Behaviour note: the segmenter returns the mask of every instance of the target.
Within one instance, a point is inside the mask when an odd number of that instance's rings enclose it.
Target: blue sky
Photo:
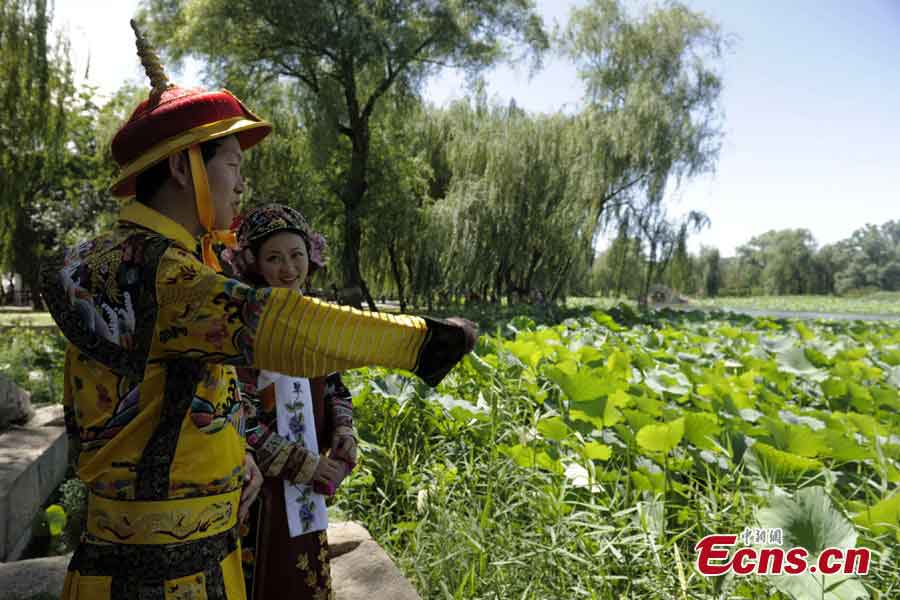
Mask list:
[[[724,89],[721,100],[725,118],[723,144],[716,173],[686,183],[668,198],[673,212],[706,211],[713,225],[693,240],[695,250],[701,243],[719,247],[725,256],[733,254],[735,247],[770,229],[808,227],[821,245],[843,239],[865,224],[900,218],[900,9],[900,0],[793,0],[789,2],[738,0],[685,0],[688,7],[708,14],[736,41],[722,62]],[[91,56],[91,80],[107,93],[129,78],[141,77],[128,24],[137,0],[56,0],[57,23],[66,23],[74,45],[76,66],[83,71],[89,47]],[[529,80],[527,68],[496,67],[486,75],[489,93],[504,103],[513,97],[518,105],[532,111],[576,110],[584,92],[573,66],[559,59],[548,59],[543,70]],[[428,84],[426,98],[440,105],[463,93],[462,77],[447,72]],[[546,22],[565,24],[570,8],[585,2],[538,0],[537,5]],[[196,83],[196,71],[189,69],[178,81],[184,84]]]

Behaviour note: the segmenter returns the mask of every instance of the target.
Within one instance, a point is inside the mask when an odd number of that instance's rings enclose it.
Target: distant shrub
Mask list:
[[[21,388],[30,392],[32,396],[32,402],[36,404],[61,402],[63,391],[63,372],[66,343],[63,336],[54,330],[20,328],[6,331],[0,339],[0,372],[12,380]]]

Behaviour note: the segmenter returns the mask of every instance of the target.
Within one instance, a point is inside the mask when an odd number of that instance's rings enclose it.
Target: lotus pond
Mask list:
[[[386,369],[359,370],[350,375],[363,454],[360,467],[339,492],[334,509],[364,522],[427,598],[787,598],[829,600],[900,597],[898,554],[900,544],[900,323],[771,320],[720,313],[654,312],[638,315],[625,305],[545,326],[520,316],[482,337],[476,350],[436,391]],[[696,571],[695,543],[710,533],[733,533],[760,526],[782,528],[786,547],[803,546],[813,557],[827,547],[868,547],[873,562],[866,576],[825,575],[704,577]]]

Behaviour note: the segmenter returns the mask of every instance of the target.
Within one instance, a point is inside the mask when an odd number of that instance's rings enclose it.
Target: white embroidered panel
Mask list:
[[[318,454],[312,397],[308,379],[288,376],[261,370],[258,383],[259,389],[266,387],[273,382],[275,386],[277,430],[279,435]],[[307,533],[326,530],[328,525],[325,497],[313,491],[312,485],[291,483],[284,480],[285,503],[291,538]]]

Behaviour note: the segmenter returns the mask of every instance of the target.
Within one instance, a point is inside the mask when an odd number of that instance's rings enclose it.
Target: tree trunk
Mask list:
[[[621,259],[618,263],[616,271],[615,294],[616,298],[620,296],[622,292],[623,281],[631,244],[628,238],[625,238],[625,244],[621,255]]]
[[[406,312],[406,306],[403,279],[398,260],[395,241],[392,241],[388,246],[388,250],[392,272],[398,292],[400,309],[401,314]]]
[[[542,252],[537,249],[533,251],[530,263],[522,286],[525,295],[530,297],[533,277],[541,261],[542,256]]]
[[[561,269],[560,274],[552,290],[550,297],[551,301],[555,303],[561,294],[562,288],[568,276],[568,274],[573,262],[573,257],[569,256],[563,268]]]
[[[366,177],[368,164],[370,141],[368,116],[360,112],[353,69],[352,56],[343,64],[345,95],[350,122],[349,135],[352,146],[348,179],[342,195],[345,213],[344,243],[342,257],[342,263],[345,289],[359,288],[362,297],[355,295],[352,304],[361,309],[361,301],[364,297],[371,311],[378,311],[362,276],[359,261],[362,231],[359,217],[367,189]]]

